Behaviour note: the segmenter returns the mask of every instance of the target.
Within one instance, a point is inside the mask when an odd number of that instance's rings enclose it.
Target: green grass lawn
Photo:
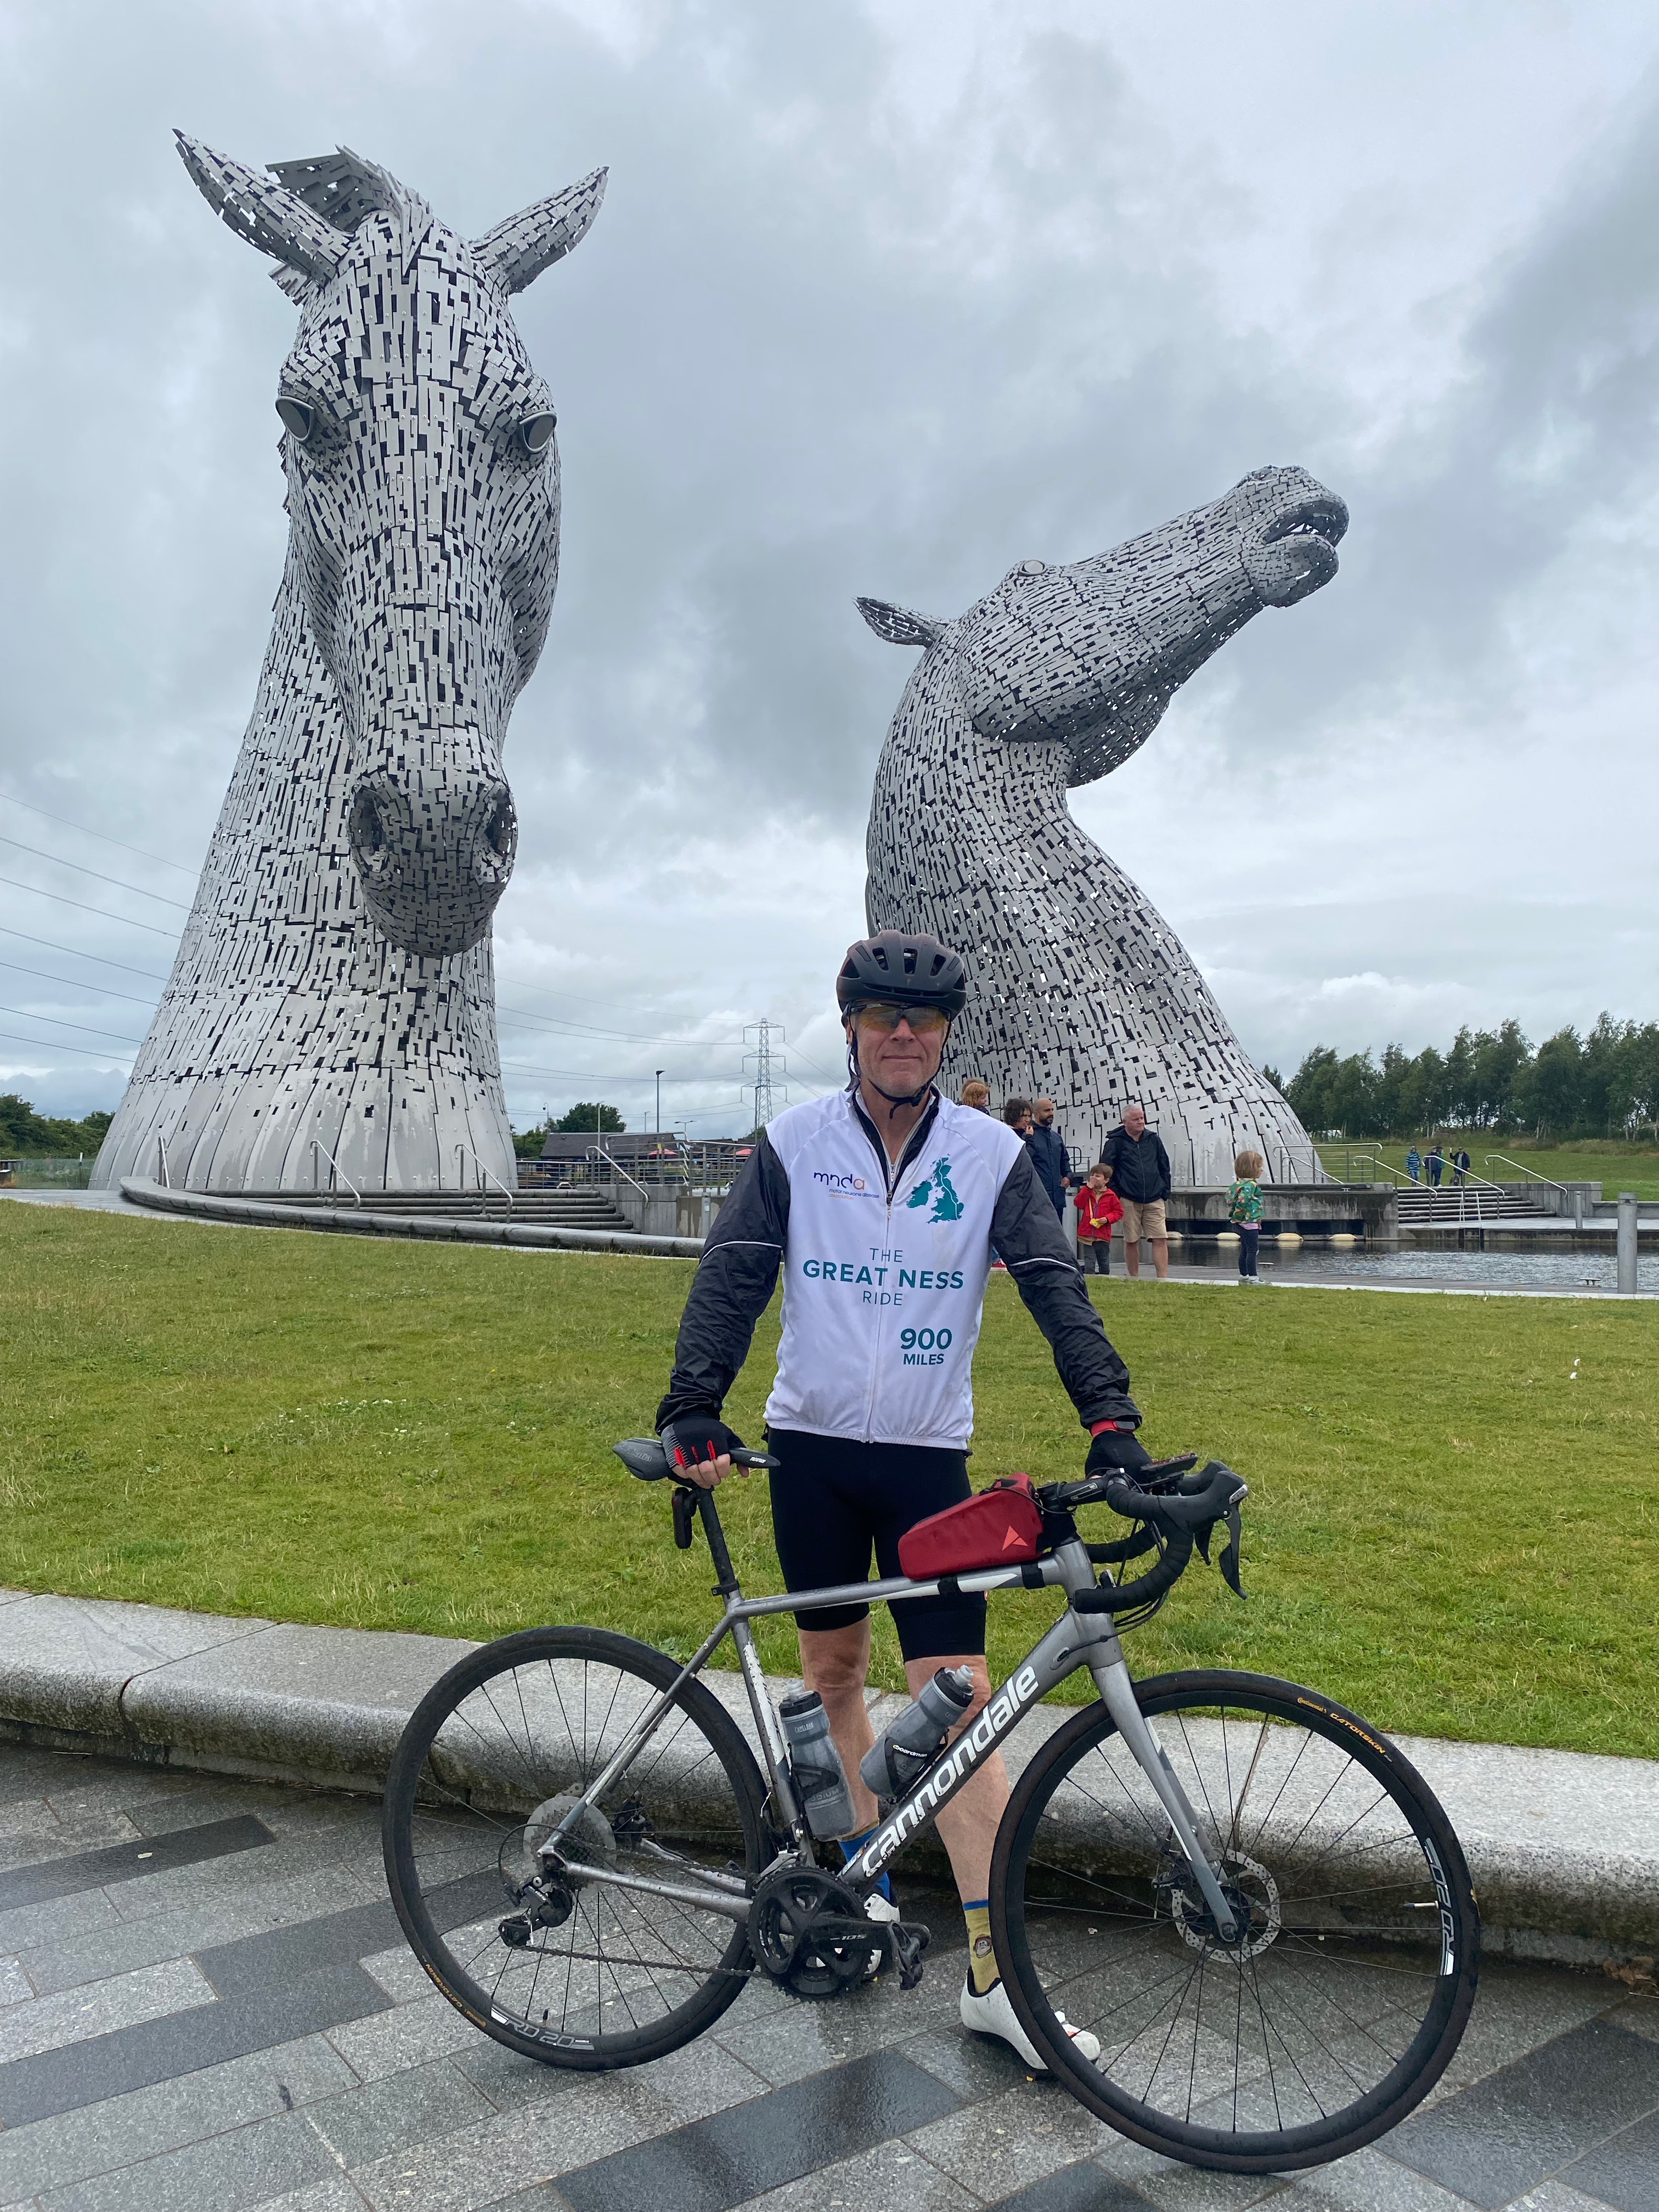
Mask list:
[[[1518,1182],[1525,1180],[1524,1170],[1563,1184],[1578,1182],[1601,1182],[1604,1199],[1613,1199],[1621,1190],[1632,1190],[1643,1199],[1659,1199],[1659,1148],[1614,1142],[1538,1146],[1528,1139],[1480,1139],[1466,1133],[1445,1140],[1449,1150],[1462,1146],[1470,1153],[1471,1173],[1495,1182]],[[1371,1153],[1404,1173],[1408,1143],[1390,1139],[1319,1144],[1318,1150],[1328,1170],[1338,1176],[1344,1176],[1346,1156]],[[1427,1139],[1419,1141],[1419,1152],[1427,1151]]]
[[[650,1425],[692,1264],[204,1227],[0,1202],[0,1583],[297,1620],[485,1637],[545,1620],[608,1624],[688,1652],[712,1618],[706,1552],[672,1549],[666,1495],[629,1480],[607,1448]],[[1153,1448],[1222,1455],[1249,1477],[1243,1606],[1198,1565],[1132,1648],[1139,1671],[1202,1662],[1256,1668],[1314,1683],[1393,1729],[1659,1756],[1659,1315],[1652,1305],[1176,1287],[1096,1282],[1106,1327],[1129,1361]],[[1080,1471],[1081,1433],[1011,1283],[994,1278],[977,1366],[976,1484],[1021,1467],[1046,1480]],[[777,1587],[762,1479],[720,1492],[736,1556],[752,1591]],[[992,1662],[1006,1669],[1056,1610],[1051,1593],[1019,1593],[993,1601]],[[731,1413],[756,1442],[775,1340],[775,1312],[763,1322]],[[768,1667],[790,1671],[793,1637],[781,1623],[763,1640]],[[879,1679],[897,1686],[896,1649],[881,1616]]]

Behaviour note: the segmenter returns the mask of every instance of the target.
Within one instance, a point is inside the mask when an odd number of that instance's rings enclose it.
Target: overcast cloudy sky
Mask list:
[[[913,656],[876,641],[851,605],[860,591],[954,616],[1023,557],[1079,558],[1217,495],[1255,465],[1297,462],[1345,495],[1353,516],[1337,580],[1301,608],[1261,617],[1183,690],[1152,742],[1073,807],[1185,938],[1253,1055],[1288,1068],[1310,1042],[1420,1044],[1514,1012],[1534,1038],[1598,1013],[1659,1017],[1655,828],[1659,820],[1659,13],[1615,0],[1104,5],[1098,0],[628,5],[628,0],[10,0],[4,34],[3,793],[3,808],[0,1082],[58,1113],[111,1105],[167,963],[250,707],[285,539],[272,398],[295,311],[196,195],[172,149],[174,124],[254,164],[349,144],[394,171],[467,234],[605,162],[610,194],[587,241],[519,302],[520,328],[557,397],[564,475],[563,580],[546,653],[509,735],[521,857],[496,923],[509,1097],[519,1123],[597,1091],[640,1122],[661,1065],[665,1120],[736,1127],[743,1026],[765,1013],[787,1025],[795,1097],[834,1075],[833,961],[861,923],[863,828],[874,760]]]

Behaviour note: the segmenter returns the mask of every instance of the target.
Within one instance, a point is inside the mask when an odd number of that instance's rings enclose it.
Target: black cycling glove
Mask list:
[[[1113,1472],[1121,1472],[1133,1476],[1152,1462],[1152,1455],[1144,1449],[1133,1430],[1108,1427],[1092,1436],[1085,1463],[1085,1475],[1091,1477]]]
[[[736,1449],[744,1449],[743,1439],[715,1416],[700,1413],[688,1413],[677,1418],[660,1431],[660,1439],[672,1469],[692,1463],[708,1463]]]

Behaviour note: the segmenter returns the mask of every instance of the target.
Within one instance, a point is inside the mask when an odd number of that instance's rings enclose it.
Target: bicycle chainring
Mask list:
[[[851,1888],[815,1867],[782,1868],[763,1876],[756,1889],[748,1919],[749,1939],[757,1960],[769,1975],[798,1997],[820,2001],[838,1997],[870,1978],[872,1954],[885,1952],[884,1931],[866,1918],[862,1900]]]

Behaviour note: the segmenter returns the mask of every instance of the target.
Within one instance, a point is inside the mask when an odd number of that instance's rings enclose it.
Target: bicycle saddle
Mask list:
[[[615,1454],[634,1476],[646,1482],[666,1479],[673,1471],[670,1467],[665,1449],[658,1437],[628,1438],[613,1445]],[[733,1451],[731,1455],[734,1465],[753,1468],[770,1469],[781,1465],[776,1458],[745,1447]]]

